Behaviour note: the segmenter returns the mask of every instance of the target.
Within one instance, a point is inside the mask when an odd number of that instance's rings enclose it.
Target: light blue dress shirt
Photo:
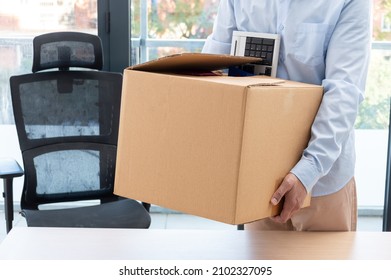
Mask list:
[[[314,196],[326,195],[338,191],[354,176],[355,158],[354,133],[354,124],[358,111],[358,106],[363,99],[369,59],[371,35],[370,30],[371,0],[319,0],[315,1],[305,0],[221,0],[213,32],[207,39],[202,52],[209,53],[230,53],[231,38],[233,30],[269,33],[277,33],[281,35],[281,42],[277,75],[281,78],[324,86],[324,96],[316,118],[312,126],[311,139],[300,160],[291,171]]]

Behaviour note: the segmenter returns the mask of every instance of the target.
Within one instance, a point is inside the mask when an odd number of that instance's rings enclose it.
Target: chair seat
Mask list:
[[[33,227],[75,227],[98,228],[149,228],[151,221],[150,215],[140,203],[134,200],[128,199],[122,199],[117,201],[91,206],[79,207],[67,209],[45,210],[23,210],[22,214],[26,219],[27,225]]]

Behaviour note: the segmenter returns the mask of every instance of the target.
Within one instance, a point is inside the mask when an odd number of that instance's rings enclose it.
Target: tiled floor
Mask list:
[[[152,220],[151,229],[203,229],[226,230],[237,230],[236,226],[225,224],[194,216],[177,213],[166,213],[152,212]],[[358,222],[358,231],[382,231],[382,217],[376,216],[360,216]],[[0,242],[6,237],[5,220],[3,211],[0,211]],[[26,226],[25,220],[19,213],[15,213],[14,227]]]

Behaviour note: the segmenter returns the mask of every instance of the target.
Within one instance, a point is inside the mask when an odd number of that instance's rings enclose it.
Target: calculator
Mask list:
[[[262,33],[252,32],[234,31],[233,34],[230,55],[262,58],[262,60],[255,63],[251,63],[240,66],[241,70],[254,75],[265,75],[273,77],[276,77],[280,44],[280,35],[276,34]]]

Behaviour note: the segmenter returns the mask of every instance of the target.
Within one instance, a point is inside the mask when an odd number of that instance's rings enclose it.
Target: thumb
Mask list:
[[[294,184],[293,180],[290,180],[289,175],[291,174],[288,174],[278,188],[274,193],[272,196],[271,201],[271,202],[273,205],[277,205],[288,191],[289,191],[293,188]]]

